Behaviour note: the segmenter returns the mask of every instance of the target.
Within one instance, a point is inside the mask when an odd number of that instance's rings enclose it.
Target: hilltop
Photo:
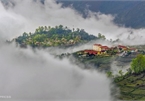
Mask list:
[[[89,68],[89,65],[94,65],[92,66],[101,71],[109,71],[111,67],[112,62],[115,62],[117,66],[116,68],[120,69],[119,68],[119,67],[122,68],[126,66],[127,65],[129,65],[132,60],[133,59],[139,54],[143,54],[145,53],[143,49],[139,49],[132,46],[127,46],[119,45],[111,47],[107,46],[104,46],[100,44],[94,44],[93,46],[92,44],[92,49],[87,49],[78,51],[71,54],[65,54],[65,53],[60,55],[59,57],[63,58],[64,57],[69,55],[73,55],[74,58],[75,56],[76,61],[81,63],[87,66],[85,67],[88,68]]]
[[[33,47],[45,47],[43,48],[48,47],[67,47],[77,45],[83,43],[89,42],[89,41],[98,39],[103,38],[105,39],[105,36],[101,35],[101,37],[99,33],[99,37],[93,36],[95,35],[90,35],[86,32],[85,31],[84,29],[78,29],[80,28],[75,29],[73,28],[72,30],[67,27],[65,27],[61,25],[53,27],[47,26],[40,26],[40,27],[36,29],[34,33],[29,32],[29,33],[24,32],[23,35],[16,38],[14,40],[23,47],[27,47],[25,46],[29,45]]]

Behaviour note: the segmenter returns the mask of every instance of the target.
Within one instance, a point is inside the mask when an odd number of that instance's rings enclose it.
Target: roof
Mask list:
[[[96,46],[103,46],[100,44],[93,44]]]
[[[130,48],[130,50],[136,50],[136,48]]]
[[[98,52],[99,51],[89,50],[84,50],[84,52],[86,52],[90,54],[97,54]]]
[[[102,47],[100,48],[109,49],[109,47],[107,46],[100,46]]]
[[[118,45],[119,48],[128,48],[126,46]]]

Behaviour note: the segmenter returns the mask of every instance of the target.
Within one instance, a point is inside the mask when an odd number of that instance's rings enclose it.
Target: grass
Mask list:
[[[87,63],[95,63],[106,64],[110,63],[111,57],[96,57],[92,58],[89,58],[84,61]]]
[[[145,90],[138,89],[134,91],[133,90],[132,94],[144,94],[145,96]]]
[[[125,87],[126,86],[120,88],[122,89],[119,89],[123,92],[129,92],[133,90],[135,88]]]

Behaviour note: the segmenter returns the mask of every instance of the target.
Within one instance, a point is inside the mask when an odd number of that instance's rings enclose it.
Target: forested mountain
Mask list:
[[[114,21],[115,22],[119,25],[125,25],[126,27],[139,28],[144,28],[145,26],[145,1],[116,1],[118,0],[114,1],[115,0],[111,1],[98,1],[90,0],[92,1],[86,0],[69,0],[71,1],[67,0],[68,1],[64,0],[56,0],[58,1],[64,4],[62,5],[65,7],[72,5],[70,6],[72,6],[81,13],[83,13],[84,17],[88,15],[87,14],[86,9],[88,9],[94,12],[102,12],[102,13],[115,15],[116,17]]]
[[[36,29],[34,33],[28,33],[24,32],[23,35],[16,38],[15,39],[16,42],[23,46],[25,46],[29,45],[33,47],[42,47],[59,46],[70,46],[82,43],[85,43],[86,42],[100,38],[106,39],[104,38],[106,37],[100,34],[99,33],[98,38],[97,37],[93,35],[89,35],[88,33],[83,30],[85,29],[78,29],[80,28],[75,29],[73,28],[72,30],[67,27],[65,27],[61,25],[58,26],[53,27],[47,26],[40,26],[40,27]]]

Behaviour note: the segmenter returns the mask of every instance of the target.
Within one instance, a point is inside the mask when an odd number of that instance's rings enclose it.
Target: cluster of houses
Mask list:
[[[93,49],[81,51],[81,55],[83,51],[83,54],[84,56],[89,55],[101,55],[102,54],[107,56],[108,55],[113,55],[111,54],[115,55],[124,56],[128,54],[129,53],[134,53],[138,51],[138,50],[134,48],[130,48],[126,46],[120,45],[112,47],[104,46],[100,44],[94,44],[93,47]]]

